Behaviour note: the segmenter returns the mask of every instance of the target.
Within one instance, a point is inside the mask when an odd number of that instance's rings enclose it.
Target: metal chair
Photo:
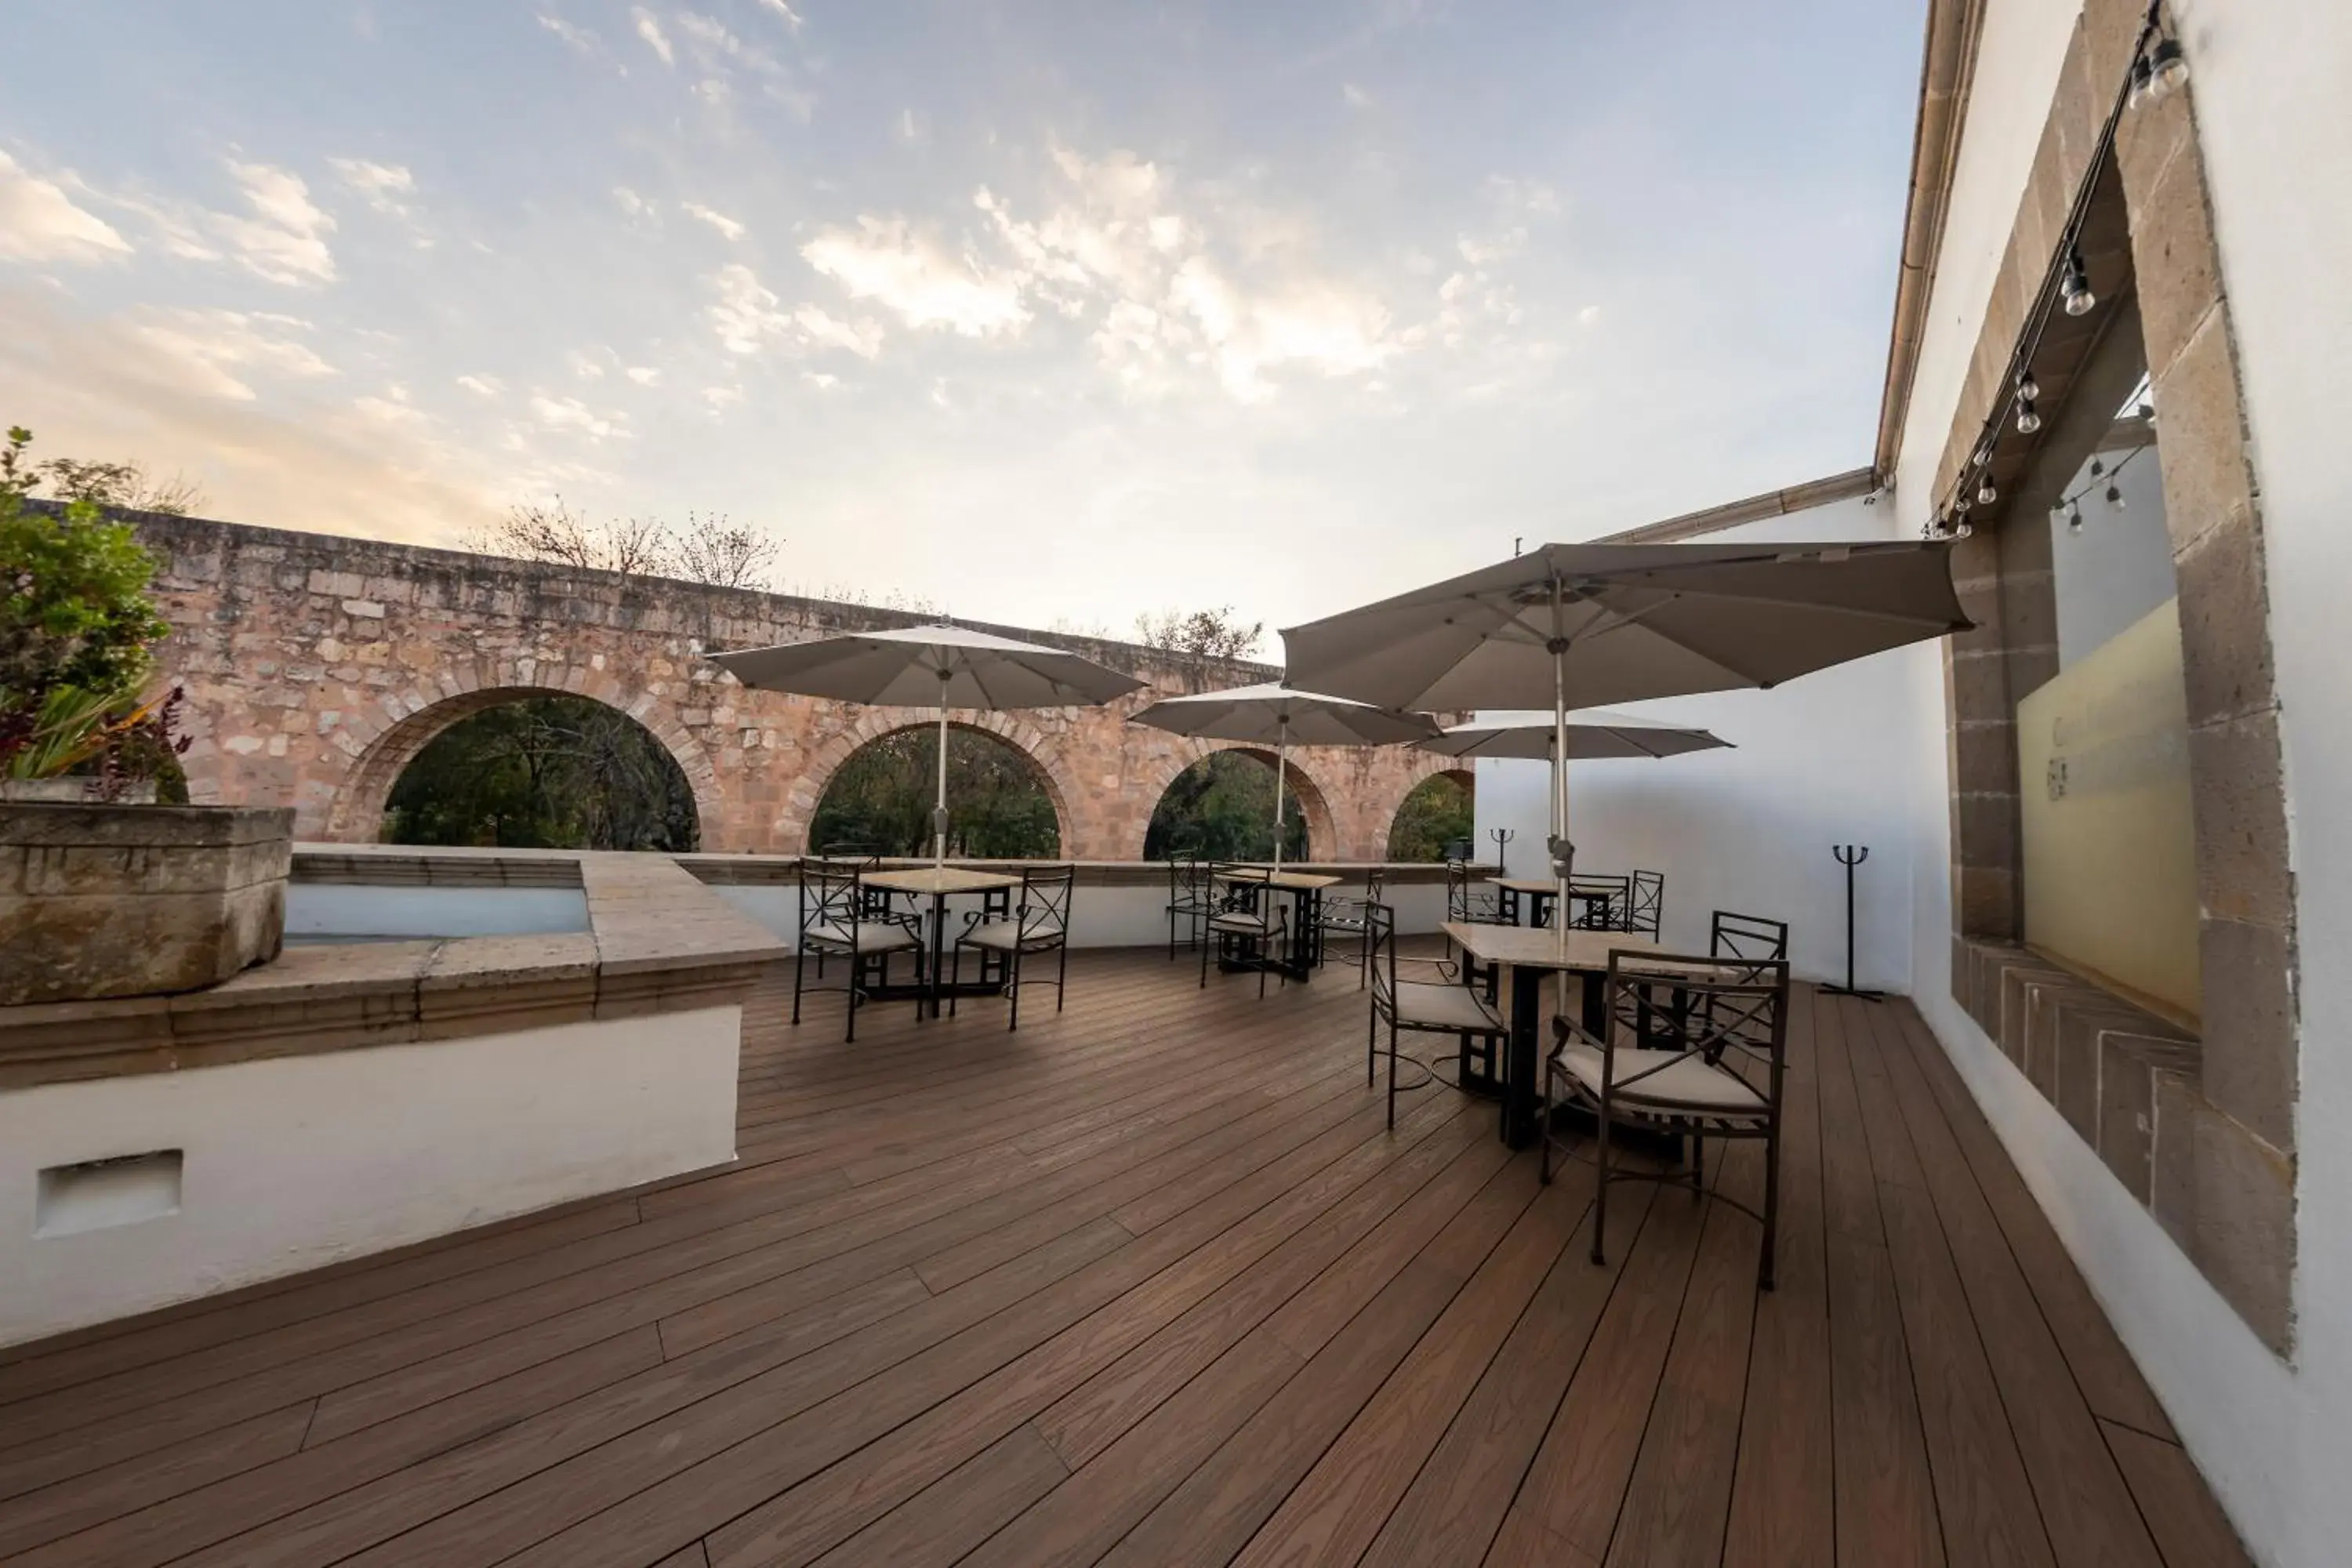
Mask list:
[[[966,928],[954,945],[950,988],[950,1016],[955,1015],[962,951],[968,946],[979,951],[984,977],[992,958],[1004,966],[1003,989],[1009,999],[1008,1031],[1016,1028],[1024,958],[1051,951],[1058,955],[1055,978],[1032,983],[1053,984],[1056,991],[1055,1011],[1061,1013],[1066,992],[1069,923],[1075,881],[1075,866],[1063,864],[1024,868],[1016,901],[1008,914],[979,911],[966,917]]]
[[[1267,968],[1279,968],[1286,988],[1290,936],[1287,909],[1273,897],[1274,889],[1263,882],[1227,879],[1225,873],[1247,868],[1228,862],[1213,863],[1209,874],[1213,905],[1203,921],[1206,938],[1202,943],[1201,987],[1205,988],[1212,957],[1230,945],[1253,950],[1259,974],[1259,996],[1265,996]]]
[[[1168,857],[1170,897],[1166,909],[1169,921],[1169,958],[1171,963],[1177,952],[1177,931],[1180,919],[1189,927],[1188,946],[1198,946],[1202,940],[1202,925],[1211,912],[1213,893],[1209,879],[1209,863],[1192,854],[1172,852]]]
[[[1448,921],[1467,922],[1493,923],[1500,920],[1499,905],[1493,892],[1477,890],[1471,881],[1471,865],[1466,859],[1451,858],[1446,861]]]
[[[911,951],[920,980],[924,945],[915,917],[891,914],[885,904],[877,916],[872,896],[882,891],[864,886],[865,864],[811,857],[801,861],[799,883],[799,914],[795,956],[793,1025],[799,1025],[807,957],[814,952],[817,956],[821,982],[827,955],[848,958],[846,1039],[854,1043],[856,1015],[869,990],[887,985],[890,954]]]
[[[1713,913],[1710,934],[1710,957],[1766,962],[1785,961],[1788,956],[1790,929],[1787,922],[1718,910]]]
[[[1370,909],[1381,902],[1386,868],[1376,865],[1368,870],[1365,894],[1360,898],[1348,897],[1327,898],[1322,904],[1322,914],[1318,923],[1326,952],[1330,951],[1329,938],[1352,939],[1356,951],[1354,957],[1343,959],[1360,969],[1360,989],[1364,988],[1370,966]]]
[[[1458,1037],[1460,1069],[1467,1077],[1475,1050],[1481,1072],[1494,1079],[1509,1029],[1493,1002],[1475,988],[1459,983],[1451,966],[1431,959],[1399,959],[1392,909],[1377,901],[1367,907],[1367,967],[1370,973],[1370,1016],[1368,1029],[1367,1084],[1371,1085],[1379,1058],[1385,1054],[1389,1062],[1388,1127],[1393,1131],[1397,1076],[1398,1036],[1401,1031],[1448,1034]],[[1445,977],[1434,980],[1400,978],[1400,962],[1423,966]],[[1409,1089],[1425,1086],[1417,1082],[1402,1086]],[[1388,1031],[1382,1050],[1381,1026]]]
[[[1566,1017],[1555,1017],[1544,1076],[1541,1180],[1553,1177],[1554,1107],[1574,1101],[1593,1110],[1598,1121],[1592,1262],[1605,1263],[1606,1195],[1612,1181],[1643,1180],[1688,1184],[1695,1195],[1724,1202],[1759,1219],[1765,1227],[1757,1280],[1761,1290],[1773,1289],[1789,973],[1785,961],[1665,955],[1621,949],[1612,953],[1606,981],[1603,1037],[1597,1038]],[[1762,1140],[1765,1147],[1765,1191],[1761,1211],[1706,1184],[1704,1149],[1708,1138]],[[1611,1131],[1616,1126],[1643,1127],[1690,1138],[1692,1156],[1682,1173],[1612,1169]]]
[[[1632,875],[1624,929],[1627,932],[1658,938],[1661,930],[1664,878],[1662,873],[1636,869]]]
[[[1623,876],[1601,875],[1578,875],[1571,878],[1568,889],[1570,929],[1596,931],[1624,931],[1629,929],[1624,923],[1630,905],[1630,878]]]

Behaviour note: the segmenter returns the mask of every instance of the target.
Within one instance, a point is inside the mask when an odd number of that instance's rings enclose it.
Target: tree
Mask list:
[[[729,587],[765,588],[778,557],[778,542],[763,532],[730,522],[725,515],[688,513],[686,527],[675,531],[655,518],[595,518],[572,510],[559,495],[547,504],[515,504],[502,518],[462,538],[462,546],[474,552],[633,576],[665,576]]]
[[[1420,782],[1400,805],[1391,826],[1387,857],[1392,861],[1443,861],[1448,846],[1470,839],[1474,832],[1473,790],[1454,774],[1440,773]]]
[[[810,845],[821,852],[839,846],[887,855],[925,855],[930,852],[937,784],[937,727],[925,725],[885,734],[853,753],[830,780],[811,822]],[[950,730],[949,758],[950,853],[985,858],[1042,858],[1059,854],[1059,835],[1054,806],[1033,763],[1017,749],[985,732],[956,727]]]
[[[0,775],[34,778],[95,770],[110,793],[130,778],[152,777],[185,745],[170,735],[170,718],[177,697],[144,704],[139,700],[152,669],[152,646],[170,632],[147,593],[157,563],[136,541],[131,525],[110,520],[94,500],[78,497],[54,511],[25,504],[50,468],[27,459],[31,432],[11,426],[0,456]]]
[[[1184,613],[1171,609],[1155,615],[1148,612],[1137,617],[1138,639],[1149,647],[1204,658],[1240,659],[1253,657],[1264,632],[1264,621],[1242,625],[1231,605]]]
[[[652,734],[618,710],[583,697],[549,695],[506,702],[460,721],[429,742],[402,773],[388,800],[381,837],[387,842],[433,845],[692,851],[699,841],[692,789],[676,761]]]
[[[27,457],[32,433],[18,426],[8,429],[6,448],[0,451],[0,488],[19,500],[38,498],[64,503],[86,502],[106,511],[135,510],[184,516],[203,503],[203,491],[195,483],[176,473],[167,479],[152,477],[136,461],[89,461],[63,458],[35,461]]]
[[[1265,859],[1274,847],[1275,769],[1261,757],[1244,751],[1218,750],[1191,765],[1167,787],[1155,807],[1145,835],[1144,858],[1161,859],[1174,852],[1216,859]],[[1295,792],[1285,789],[1285,858],[1305,859],[1308,847],[1305,816]]]

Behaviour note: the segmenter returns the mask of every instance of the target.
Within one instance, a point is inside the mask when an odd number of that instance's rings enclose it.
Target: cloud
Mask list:
[[[1576,315],[1576,321],[1580,326],[1592,326],[1602,315],[1602,308],[1597,304],[1589,304],[1579,310]]]
[[[652,202],[626,185],[614,185],[612,192],[614,198],[626,215],[634,219],[658,224],[658,213]]]
[[[30,262],[58,261],[88,262],[131,252],[131,247],[109,223],[76,205],[59,185],[26,172],[5,152],[0,152],[0,258]]]
[[[814,305],[803,305],[786,312],[778,299],[748,267],[732,263],[713,275],[711,281],[717,297],[709,314],[724,349],[736,354],[758,353],[772,339],[801,351],[839,348],[870,360],[879,353],[884,336],[880,324],[866,320],[848,321],[836,319]]]
[[[127,319],[127,330],[145,349],[178,370],[173,378],[183,389],[233,402],[253,402],[257,393],[245,377],[249,374],[311,378],[333,375],[334,369],[291,332],[307,329],[307,323],[289,317],[227,310],[179,309],[142,310]]]
[[[803,371],[802,376],[803,381],[821,391],[828,390],[839,384],[839,378],[835,375],[826,373],[813,371]]]
[[[457,376],[456,383],[458,386],[479,396],[490,398],[497,397],[504,391],[503,383],[496,376],[468,374]]]
[[[803,18],[784,0],[760,0],[761,5],[780,18],[793,34],[797,36],[803,26]]]
[[[742,390],[737,386],[713,386],[703,388],[703,396],[708,405],[715,412],[741,403],[743,395]]]
[[[746,232],[746,227],[741,222],[701,204],[688,202],[682,204],[682,210],[689,216],[711,226],[730,242],[740,240]]]
[[[1375,101],[1369,89],[1352,82],[1342,84],[1341,92],[1344,102],[1349,107],[1360,110],[1370,108]]]
[[[337,268],[324,236],[335,230],[335,220],[310,202],[307,185],[298,174],[271,165],[231,161],[227,166],[256,216],[247,217],[222,215],[215,224],[245,268],[270,281],[289,285],[314,285],[334,281]]]
[[[837,282],[853,299],[870,300],[898,315],[909,327],[941,327],[961,335],[978,337],[1020,333],[1032,317],[1021,300],[1026,278],[1017,269],[992,268],[973,256],[952,257],[934,239],[913,229],[904,219],[861,216],[855,229],[827,227],[800,250],[809,266]]]
[[[667,66],[675,66],[675,51],[657,17],[646,8],[634,7],[631,14],[636,34]]]
[[[583,379],[599,379],[604,374],[604,367],[601,360],[587,351],[573,350],[567,355],[567,366],[574,376]]]
[[[628,435],[624,416],[601,414],[575,398],[551,396],[542,392],[535,392],[529,400],[529,408],[545,430],[581,436],[593,442],[617,437],[625,438]]]
[[[661,373],[656,367],[644,366],[633,366],[626,369],[625,373],[628,380],[638,385],[650,387],[658,384]]]
[[[602,54],[601,41],[593,32],[581,27],[561,17],[546,12],[536,13],[536,19],[542,27],[581,54],[593,58]]]
[[[380,163],[366,160],[331,157],[328,162],[346,184],[363,197],[372,208],[386,216],[406,218],[410,210],[402,198],[415,195],[415,185],[412,174],[405,166]]]

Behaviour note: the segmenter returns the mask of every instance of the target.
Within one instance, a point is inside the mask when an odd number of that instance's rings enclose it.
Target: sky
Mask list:
[[[1140,612],[1228,605],[1268,631],[1508,556],[1515,542],[1582,539],[1867,463],[1891,320],[1923,26],[1922,0],[1830,0],[1772,9],[1711,0],[1286,0],[1280,5],[1016,0],[90,0],[11,7],[0,42],[0,422],[32,426],[37,453],[136,460],[201,485],[207,516],[446,545],[514,504],[562,500],[594,516],[722,514],[780,540],[777,585],[1016,624],[1129,634]]]

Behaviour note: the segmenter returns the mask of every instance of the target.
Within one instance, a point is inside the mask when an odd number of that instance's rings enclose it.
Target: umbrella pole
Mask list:
[[[1273,862],[1274,874],[1279,875],[1281,868],[1285,819],[1284,798],[1286,777],[1286,753],[1287,721],[1286,716],[1280,721],[1277,752],[1277,772]]]
[[[943,866],[945,844],[949,826],[947,797],[949,726],[948,710],[944,701],[947,678],[943,670],[941,690],[942,701],[939,721],[937,790],[933,817],[935,853],[935,867]]]
[[[1567,748],[1567,668],[1569,642],[1563,632],[1563,599],[1561,584],[1556,577],[1553,585],[1554,635],[1549,647],[1554,659],[1555,705],[1551,768],[1553,836],[1549,847],[1553,859],[1556,890],[1553,924],[1558,935],[1559,952],[1563,962],[1566,958],[1570,910],[1570,889],[1572,875],[1573,847],[1568,837],[1565,765]]]

